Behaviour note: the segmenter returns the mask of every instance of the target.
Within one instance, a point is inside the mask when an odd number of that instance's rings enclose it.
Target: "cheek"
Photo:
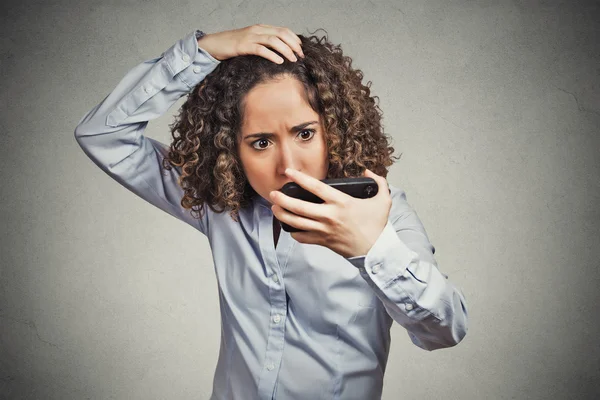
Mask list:
[[[247,179],[251,182],[258,183],[265,172],[267,170],[270,168],[270,163],[269,159],[258,157],[250,150],[242,150],[240,153],[240,160],[242,167],[242,169]]]
[[[327,160],[329,156],[329,152],[327,143],[326,142],[325,138],[322,138],[321,143],[321,150],[322,148],[321,154],[324,159]]]
[[[260,173],[260,166],[256,159],[248,149],[242,149],[239,153],[239,158],[242,171],[247,180],[254,186],[260,179],[259,177]]]

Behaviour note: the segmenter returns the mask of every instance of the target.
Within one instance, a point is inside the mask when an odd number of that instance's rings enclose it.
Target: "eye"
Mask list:
[[[300,131],[298,136],[300,136],[304,133],[307,132],[311,133],[310,137],[307,139],[301,139],[304,141],[309,141],[313,138],[315,134],[315,130],[313,129],[305,129],[301,131]]]
[[[304,134],[308,132],[310,134],[309,138],[302,139],[302,141],[307,142],[308,142],[314,138],[315,133],[315,129],[304,129],[298,133],[298,136],[302,136]],[[250,144],[254,149],[258,151],[262,151],[268,148],[269,147],[257,147],[256,144],[265,142],[268,143],[268,139],[264,138],[260,138]]]
[[[265,147],[259,148],[258,149],[255,145],[256,143],[267,142],[268,144],[268,140],[264,138],[262,138],[255,141],[251,144],[255,149],[261,151],[265,149]]]

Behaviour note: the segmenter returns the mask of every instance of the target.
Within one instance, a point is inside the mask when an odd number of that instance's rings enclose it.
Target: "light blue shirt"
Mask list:
[[[390,344],[390,328],[394,321],[404,327],[413,343],[422,349],[431,350],[454,346],[462,340],[467,330],[467,310],[464,295],[439,269],[434,256],[435,251],[417,214],[408,204],[404,190],[390,185],[393,203],[387,224],[369,252],[363,256],[346,258],[323,246],[298,243],[283,229],[275,248],[273,234],[273,215],[267,200],[258,195],[250,207],[239,211],[240,222],[234,222],[227,212],[219,214],[208,209],[201,219],[196,219],[179,204],[184,193],[177,183],[180,169],[164,170],[160,162],[169,149],[166,145],[143,135],[148,122],[166,112],[177,100],[190,91],[220,63],[198,45],[194,30],[158,57],[143,62],[131,69],[108,96],[83,116],[75,129],[75,138],[87,156],[112,178],[146,201],[202,232],[208,238],[212,252],[219,294],[222,334],[211,399],[272,399],[283,400],[312,399],[380,399]]]

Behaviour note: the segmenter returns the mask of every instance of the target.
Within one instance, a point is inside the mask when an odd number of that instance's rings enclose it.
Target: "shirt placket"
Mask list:
[[[288,232],[281,230],[277,248],[275,248],[273,234],[273,215],[271,209],[261,206],[258,236],[262,254],[266,264],[265,271],[267,275],[269,287],[270,315],[270,322],[264,363],[260,375],[258,387],[259,398],[265,400],[272,400],[282,358],[285,330],[285,320],[287,316],[287,307],[286,294],[282,271],[287,255],[293,244]]]

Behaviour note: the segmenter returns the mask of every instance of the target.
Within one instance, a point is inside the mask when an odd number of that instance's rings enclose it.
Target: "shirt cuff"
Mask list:
[[[355,266],[355,267],[360,269],[361,268],[364,266],[364,263],[366,255],[360,255],[362,256],[358,256],[347,258],[347,260]]]
[[[404,272],[411,263],[418,258],[418,253],[412,250],[403,243],[398,236],[392,223],[388,220],[380,235],[366,255],[352,257],[346,259],[362,272],[368,273],[375,283],[380,287],[384,287]]]
[[[213,57],[208,51],[201,47],[198,43],[198,39],[201,35],[201,31],[199,30],[195,30],[194,34],[196,47],[198,48],[198,53],[199,53],[203,56],[207,57],[214,63],[219,65],[220,61]],[[202,58],[197,56],[199,62]]]
[[[176,43],[169,51],[165,52],[165,57],[168,64],[172,71],[192,90],[198,84],[220,64],[220,61],[216,59],[205,50],[198,46],[197,37],[199,30],[194,30]]]

